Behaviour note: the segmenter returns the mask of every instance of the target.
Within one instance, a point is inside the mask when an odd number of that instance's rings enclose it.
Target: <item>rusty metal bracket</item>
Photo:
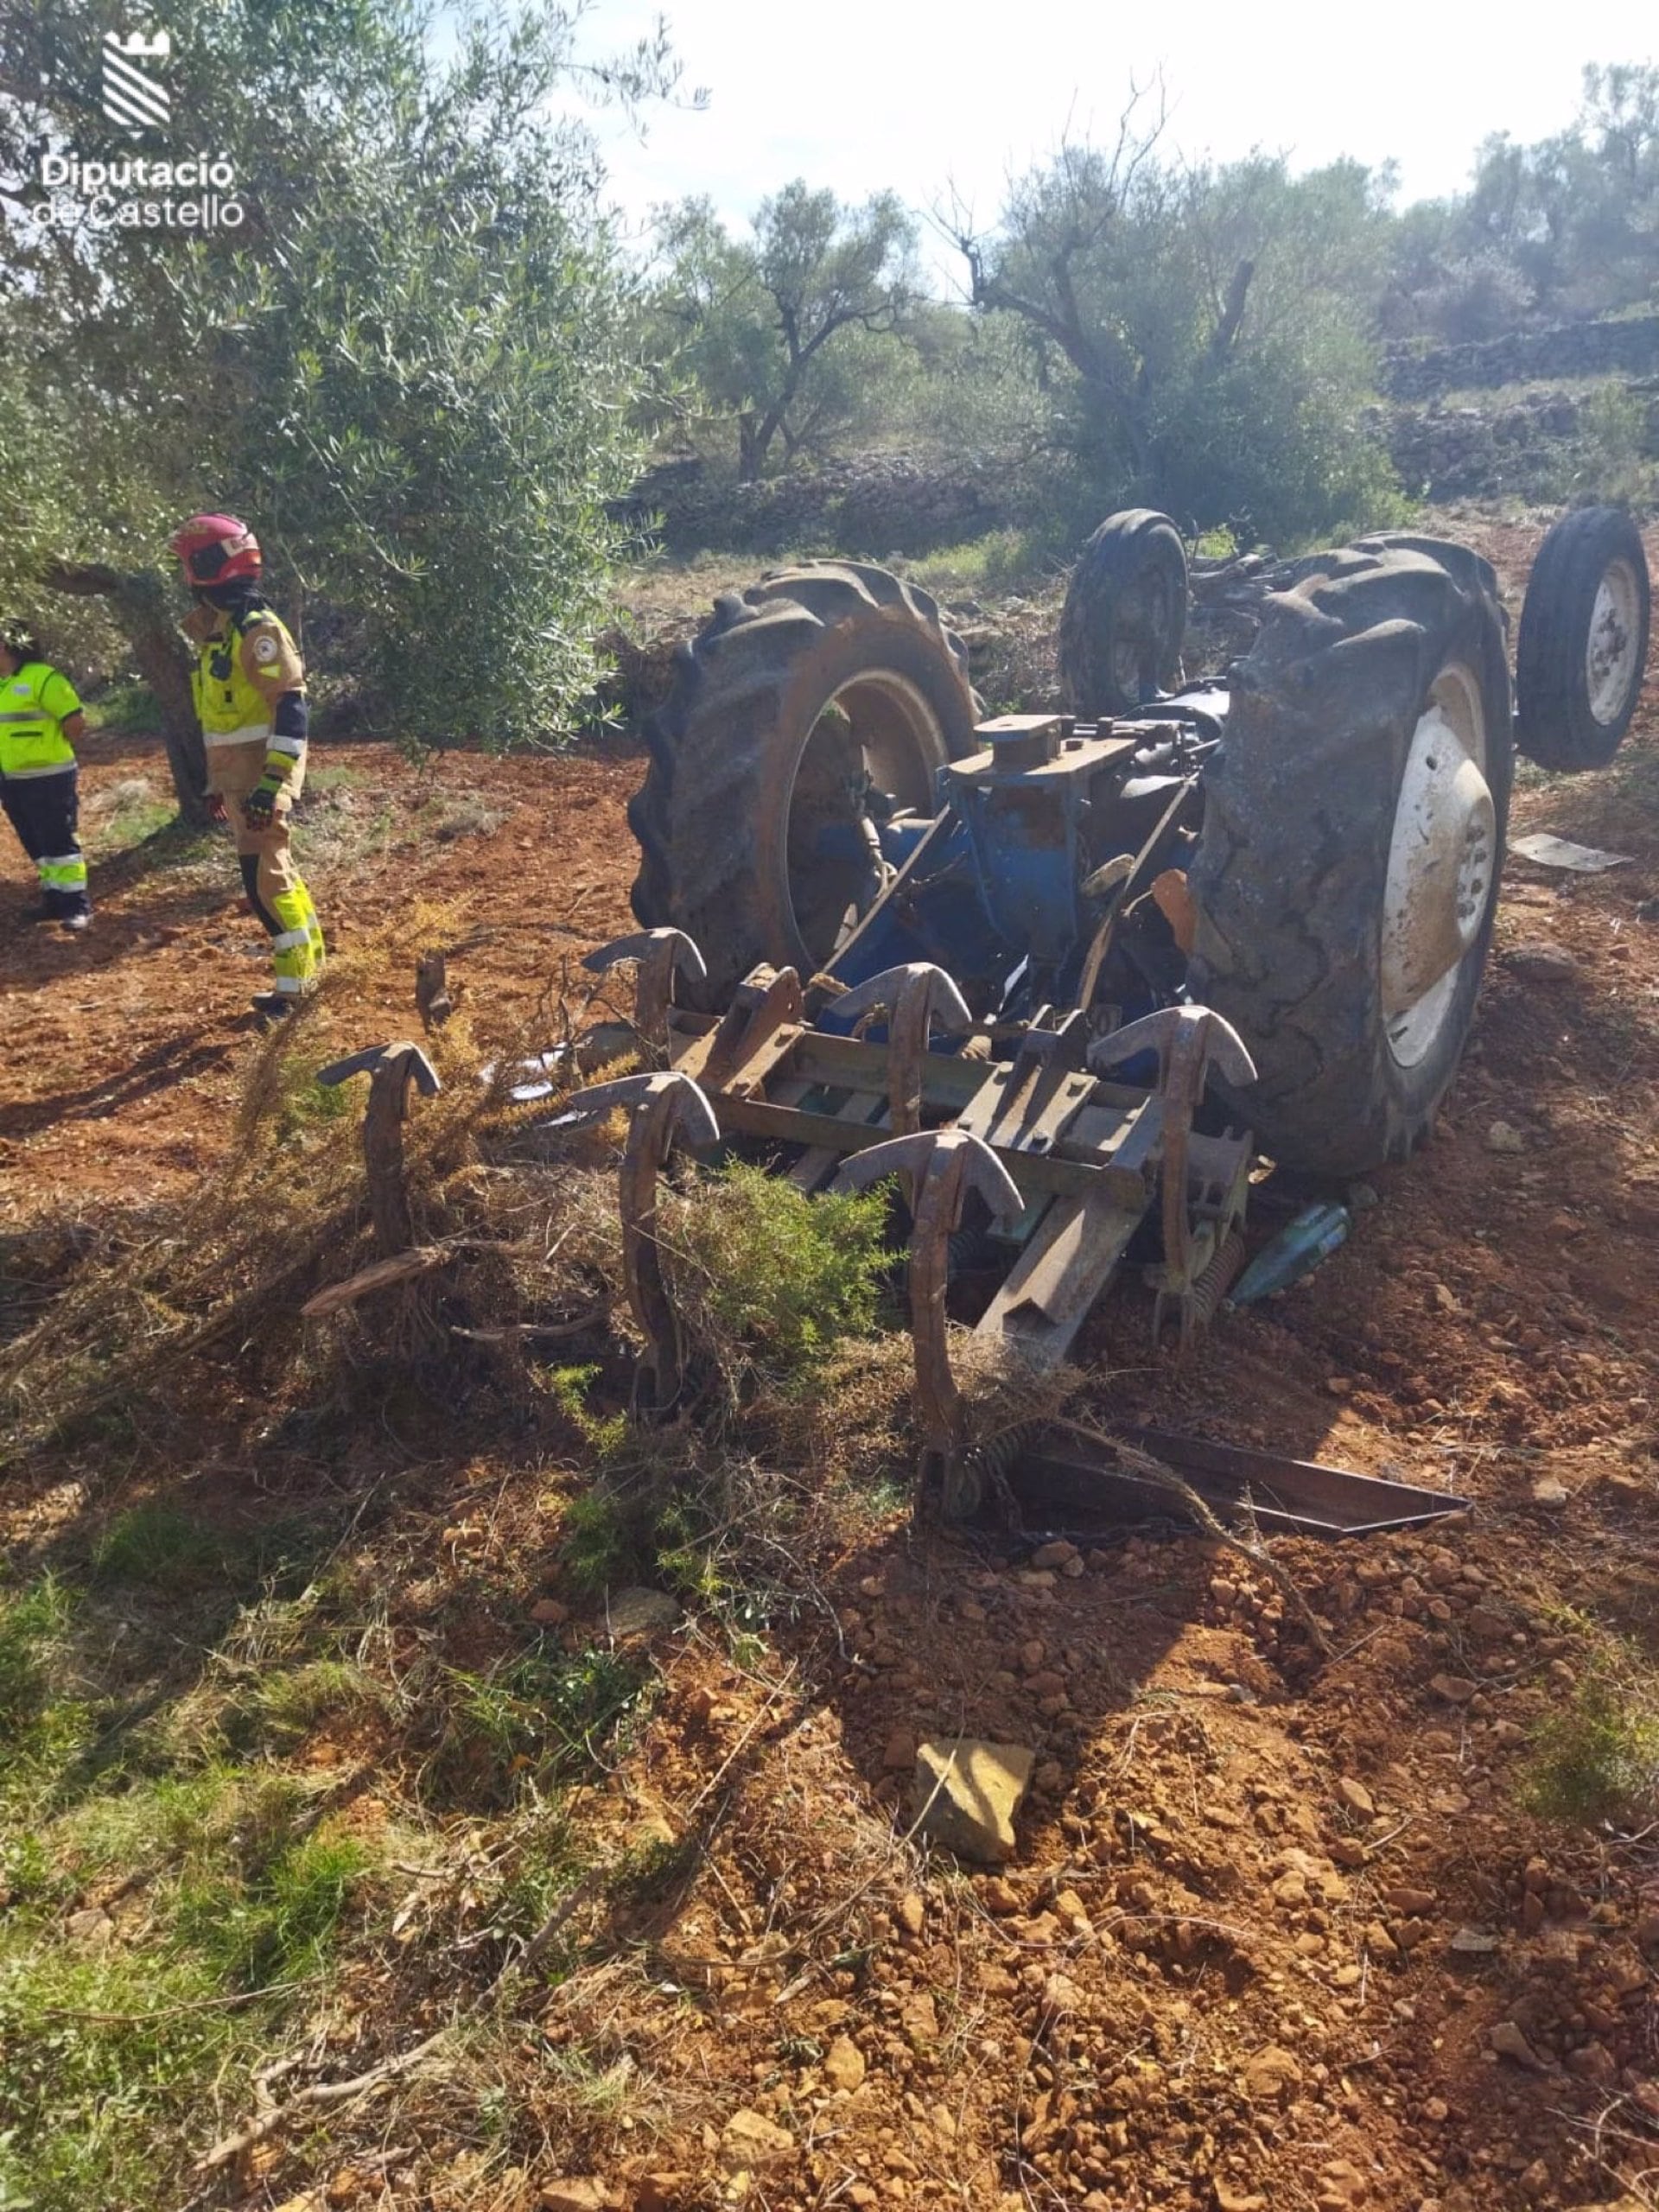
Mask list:
[[[695,942],[684,932],[673,927],[658,927],[613,939],[583,957],[582,966],[589,972],[600,975],[625,962],[637,963],[633,1026],[641,1040],[666,1052],[670,1012],[673,1007],[675,978],[683,976],[695,986],[707,981],[707,967]]]
[[[890,1128],[895,1136],[918,1134],[922,1127],[923,1064],[933,1030],[945,1035],[963,1033],[973,1027],[973,1017],[953,980],[933,963],[912,963],[888,969],[842,995],[835,1003],[837,1020],[855,1016],[854,1034],[882,1014],[887,1014]]]
[[[1189,1157],[1193,1121],[1212,1065],[1235,1087],[1256,1080],[1255,1064],[1237,1032],[1220,1016],[1203,1007],[1163,1007],[1096,1041],[1089,1051],[1089,1065],[1098,1072],[1121,1065],[1146,1051],[1155,1051],[1160,1058],[1159,1094],[1161,1109],[1161,1221],[1165,1259],[1155,1276],[1154,1340],[1160,1332],[1166,1306],[1173,1300],[1179,1314],[1181,1344],[1186,1345],[1197,1326],[1209,1319],[1226,1285],[1220,1278],[1235,1256],[1242,1259],[1242,1243],[1233,1251],[1242,1206],[1230,1194],[1214,1221],[1194,1224],[1189,1200]]]
[[[1006,1168],[988,1145],[964,1132],[950,1129],[899,1136],[855,1154],[842,1166],[835,1187],[863,1191],[888,1176],[899,1176],[914,1192],[908,1274],[917,1411],[924,1438],[918,1469],[918,1501],[937,1488],[949,1517],[960,1516],[965,1476],[963,1403],[950,1368],[946,1320],[950,1237],[961,1225],[965,1198],[976,1191],[998,1222],[1013,1222],[1023,1210],[1023,1201]]]
[[[431,1097],[442,1089],[438,1075],[423,1050],[410,1040],[397,1040],[370,1048],[325,1067],[317,1074],[316,1082],[327,1088],[337,1087],[360,1072],[371,1075],[370,1091],[364,1124],[363,1143],[374,1243],[382,1258],[403,1252],[416,1242],[404,1169],[403,1130],[411,1087]]]
[[[630,1308],[647,1347],[635,1376],[634,1411],[658,1418],[673,1409],[684,1380],[684,1347],[681,1325],[664,1276],[657,1234],[657,1186],[659,1174],[678,1141],[697,1150],[718,1142],[719,1130],[712,1108],[699,1086],[683,1073],[664,1071],[633,1076],[590,1087],[569,1100],[558,1118],[560,1126],[599,1120],[620,1109],[630,1114],[629,1131],[620,1173],[620,1207],[623,1232],[623,1273]]]

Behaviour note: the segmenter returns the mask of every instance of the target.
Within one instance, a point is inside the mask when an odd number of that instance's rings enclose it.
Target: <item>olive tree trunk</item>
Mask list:
[[[181,820],[194,828],[206,827],[210,818],[204,796],[207,776],[205,753],[190,687],[190,658],[158,579],[152,575],[124,573],[103,565],[57,562],[48,569],[46,581],[52,588],[69,594],[105,597],[132,650],[143,678],[157,701],[168,763]]]

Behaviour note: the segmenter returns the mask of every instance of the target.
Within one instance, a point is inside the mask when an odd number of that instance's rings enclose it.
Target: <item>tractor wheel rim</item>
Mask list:
[[[935,766],[950,756],[946,734],[936,712],[918,684],[895,671],[863,671],[822,701],[812,719],[792,776],[785,832],[785,858],[791,919],[813,966],[822,966],[831,959],[882,888],[886,875],[866,795],[854,787],[853,759],[860,763],[855,775],[899,808],[931,812]],[[816,853],[819,834],[832,825],[864,842],[866,854],[826,865]],[[844,733],[831,726],[831,709],[839,709],[849,727]]]
[[[1455,663],[1441,671],[1414,732],[1400,785],[1389,858],[1381,937],[1382,1007],[1389,1051],[1401,1067],[1416,1066],[1430,1054],[1452,1014],[1464,964],[1479,943],[1496,889],[1498,861],[1496,810],[1485,775],[1488,747],[1479,684],[1472,671]]]
[[[1612,561],[1598,585],[1586,646],[1586,680],[1590,713],[1597,723],[1606,728],[1617,721],[1627,704],[1634,684],[1639,680],[1640,594],[1636,574],[1628,561]]]

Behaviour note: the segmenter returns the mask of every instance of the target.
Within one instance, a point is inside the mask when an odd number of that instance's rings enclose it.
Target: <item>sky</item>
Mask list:
[[[705,112],[656,109],[641,143],[613,116],[596,119],[619,207],[642,226],[652,204],[704,194],[740,229],[762,197],[797,175],[854,202],[890,187],[924,219],[952,185],[984,227],[993,221],[1007,182],[1065,138],[1109,140],[1134,82],[1152,87],[1160,71],[1170,113],[1163,144],[1187,158],[1236,158],[1256,148],[1286,154],[1298,170],[1351,156],[1370,166],[1397,162],[1403,201],[1453,193],[1466,184],[1478,142],[1501,130],[1526,143],[1562,129],[1575,114],[1585,63],[1659,60],[1659,26],[1652,0],[1600,0],[1594,9],[1548,3],[1503,13],[1463,0],[1360,0],[1274,9],[1239,0],[1144,0],[1130,10],[1107,0],[817,0],[810,6],[742,0],[594,0],[583,16],[583,47],[594,54],[629,45],[664,14],[687,85],[709,87]],[[943,291],[955,264],[938,244],[931,257]]]

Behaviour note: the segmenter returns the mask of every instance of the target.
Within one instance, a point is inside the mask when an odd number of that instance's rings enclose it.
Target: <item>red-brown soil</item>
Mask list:
[[[1412,1164],[1381,1173],[1350,1243],[1297,1291],[1217,1327],[1184,1366],[1151,1351],[1148,1300],[1132,1287],[1090,1326],[1103,1408],[1461,1491],[1471,1511],[1421,1536],[1274,1548],[1325,1626],[1334,1656],[1319,1662],[1272,1580],[1229,1552],[1155,1532],[1093,1554],[1077,1574],[894,1531],[825,1578],[830,1608],[773,1624],[768,1662],[741,1668],[707,1635],[658,1633],[664,1687],[648,1729],[596,1805],[625,1840],[645,1815],[699,1847],[698,1872],[600,1929],[609,1962],[550,1994],[539,2033],[606,2062],[626,2050],[642,2085],[626,2118],[597,2118],[537,2171],[496,2172],[480,2203],[665,2207],[736,2201],[740,2110],[765,2117],[748,2202],[773,2209],[855,2204],[1463,2212],[1627,2202],[1616,2178],[1659,2168],[1659,1849],[1655,1840],[1544,1822],[1518,1800],[1529,1735],[1589,1664],[1592,1617],[1653,1653],[1659,1631],[1659,681],[1614,772],[1573,781],[1524,778],[1514,820],[1632,856],[1596,879],[1511,864],[1474,1044],[1437,1137]],[[0,1225],[179,1190],[217,1159],[249,1040],[243,1010],[262,973],[228,855],[159,874],[124,857],[94,869],[95,931],[14,943],[0,995],[7,1054]],[[480,1038],[514,1034],[563,963],[625,925],[633,854],[622,813],[638,761],[443,761],[436,796],[385,747],[341,747],[352,806],[390,817],[383,851],[334,835],[325,794],[298,837],[321,912],[341,948],[416,902],[435,909]],[[555,1588],[576,1608],[570,1638],[603,1635],[603,1618],[561,1586],[556,1544],[527,1503],[510,1505],[512,1459],[430,1466],[431,1510],[410,1526],[389,1602],[397,1633],[417,1636],[435,1580],[511,1562],[525,1597]],[[1040,1761],[1014,1864],[966,1874],[894,1839],[917,1733],[961,1732],[1032,1745]],[[471,2202],[430,2141],[362,2202]],[[447,844],[404,832],[466,791],[501,817]],[[1469,531],[1516,581],[1538,532],[1491,525]],[[87,793],[136,772],[130,741],[87,747]],[[362,1007],[362,1041],[409,1030],[410,1005]],[[253,2186],[251,2205],[329,2179],[324,2162]],[[1540,981],[1527,953],[1544,942],[1573,956],[1570,974]],[[378,2051],[432,2024],[418,2009],[382,2024]],[[24,894],[20,856],[5,852],[0,922]]]

